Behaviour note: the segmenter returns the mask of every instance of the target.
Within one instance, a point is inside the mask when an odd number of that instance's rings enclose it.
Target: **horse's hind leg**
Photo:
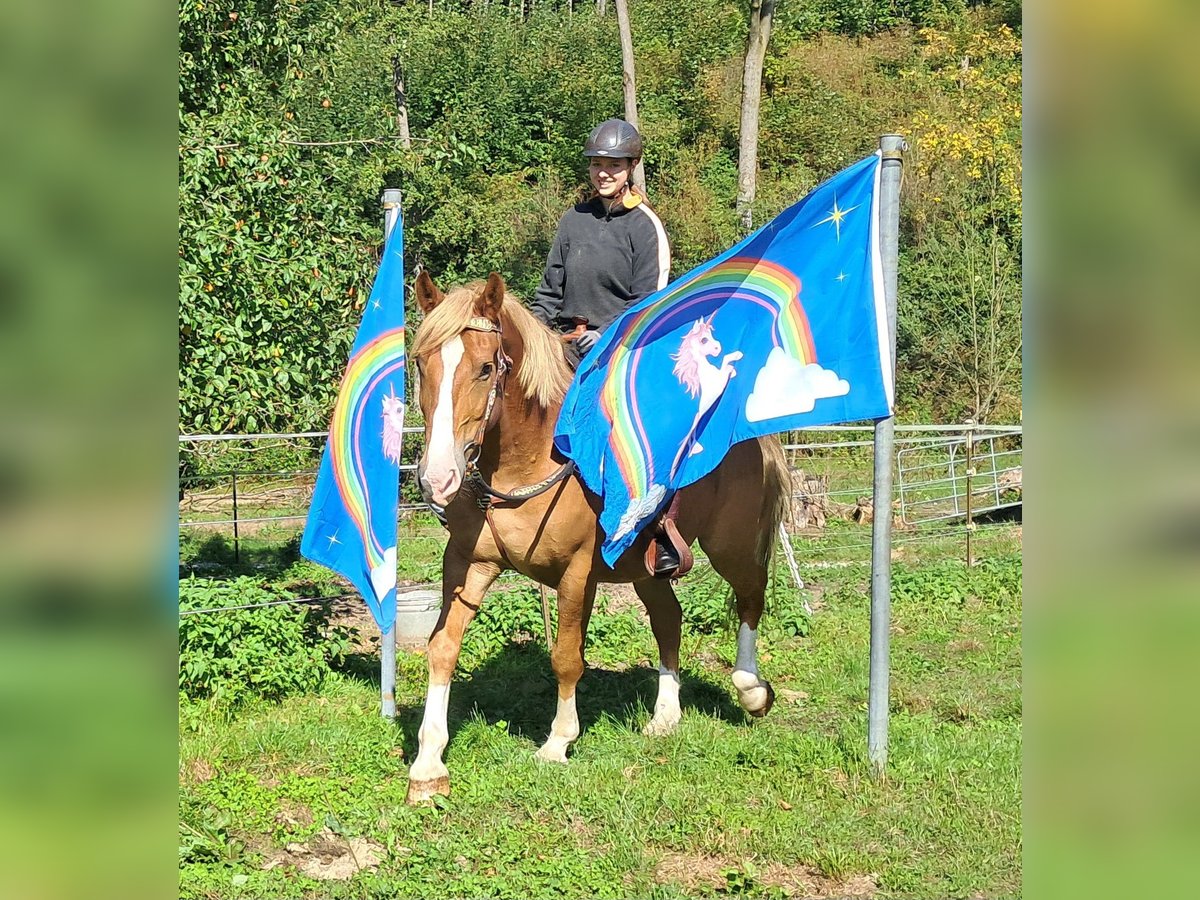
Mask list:
[[[589,561],[588,569],[574,572],[569,569],[560,582],[557,590],[559,621],[551,658],[552,667],[558,681],[558,698],[556,714],[548,738],[536,753],[537,758],[547,761],[567,763],[567,749],[579,736],[580,726],[576,708],[576,688],[584,670],[584,649],[587,629],[594,602],[596,583],[591,574]]]
[[[424,717],[419,733],[419,748],[417,756],[410,768],[406,801],[410,804],[422,802],[438,794],[449,795],[449,774],[442,757],[449,740],[447,717],[451,678],[457,663],[465,630],[474,617],[488,589],[499,574],[499,568],[491,563],[472,562],[460,557],[448,546],[443,561],[443,604],[439,620],[430,638],[427,651],[429,679]]]
[[[730,528],[718,534],[701,535],[700,542],[714,568],[731,586],[734,592],[739,623],[737,638],[737,651],[732,678],[740,704],[750,716],[764,717],[774,703],[775,695],[770,683],[759,677],[756,646],[758,626],[763,612],[768,573],[766,562],[759,562],[755,529]],[[753,539],[747,543],[747,532]]]
[[[642,731],[645,735],[660,736],[670,734],[676,729],[681,717],[679,698],[679,655],[681,636],[682,610],[669,581],[647,579],[634,584],[635,590],[647,609],[660,656],[658,692],[653,716]]]

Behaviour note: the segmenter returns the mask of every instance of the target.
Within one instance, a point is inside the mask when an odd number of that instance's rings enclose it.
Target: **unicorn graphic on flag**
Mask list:
[[[719,367],[710,362],[710,358],[721,354],[722,346],[713,334],[713,313],[708,319],[700,318],[683,337],[678,352],[670,356],[675,362],[673,373],[693,398],[699,395],[700,401],[698,411],[669,471],[672,479],[685,455],[696,455],[704,450],[696,437],[698,426],[706,412],[712,407],[736,373],[732,363],[743,358],[742,351],[735,351],[725,355]]]
[[[400,465],[405,409],[403,399],[395,395],[394,387],[390,387],[389,395],[382,398],[383,413],[382,450],[384,457],[396,465]]]

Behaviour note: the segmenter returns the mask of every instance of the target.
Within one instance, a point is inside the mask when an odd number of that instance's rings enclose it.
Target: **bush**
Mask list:
[[[183,615],[179,618],[179,691],[191,699],[211,698],[233,705],[254,697],[273,700],[320,687],[332,662],[339,661],[349,648],[352,631],[342,626],[329,627],[328,610],[322,607],[282,605],[255,609]],[[179,584],[179,612],[293,599],[290,593],[263,585],[256,579],[245,577],[223,582],[193,577]]]

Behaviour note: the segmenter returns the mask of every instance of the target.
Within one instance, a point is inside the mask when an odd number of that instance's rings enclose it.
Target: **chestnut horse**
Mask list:
[[[557,591],[558,627],[550,661],[558,682],[558,704],[548,737],[536,754],[542,760],[566,762],[568,746],[580,735],[575,689],[584,671],[585,636],[598,582],[631,583],[647,609],[660,656],[658,693],[653,715],[644,731],[655,736],[670,733],[679,723],[679,657],[682,611],[669,581],[650,578],[642,560],[651,537],[644,533],[612,568],[601,559],[600,499],[587,490],[552,445],[553,430],[571,376],[559,337],[539,323],[507,290],[499,274],[443,294],[424,271],[414,287],[424,317],[409,352],[417,367],[419,401],[425,419],[425,449],[417,469],[425,500],[443,508],[449,535],[443,558],[443,606],[428,645],[429,684],[417,755],[410,769],[408,799],[412,804],[449,791],[449,774],[442,757],[448,742],[447,712],[450,686],[464,634],[493,582],[503,569],[512,569]],[[732,680],[742,707],[752,716],[764,716],[773,704],[774,690],[758,674],[755,645],[775,536],[788,502],[790,479],[779,442],[772,438],[739,442],[713,472],[680,492],[677,526],[685,542],[699,541],[714,568],[733,588],[740,625]],[[484,512],[489,495],[509,495]]]

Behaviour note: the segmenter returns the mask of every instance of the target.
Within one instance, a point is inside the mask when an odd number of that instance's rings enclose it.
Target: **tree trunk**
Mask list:
[[[597,10],[600,17],[606,16],[607,0],[597,0]]]
[[[616,5],[622,55],[625,120],[640,130],[637,109],[633,48],[627,0],[616,0]],[[634,169],[632,181],[637,188],[645,197],[646,192],[643,162],[639,161]]]
[[[739,139],[737,213],[743,229],[748,232],[753,228],[752,206],[756,192],[756,181],[759,117],[763,63],[770,36],[773,14],[778,0],[751,0],[751,13],[747,46],[743,75]]]
[[[407,149],[411,149],[411,140],[408,121],[406,96],[403,79],[403,72],[399,53],[393,55],[392,61],[394,98],[397,110],[397,123],[398,135],[403,146]]]

